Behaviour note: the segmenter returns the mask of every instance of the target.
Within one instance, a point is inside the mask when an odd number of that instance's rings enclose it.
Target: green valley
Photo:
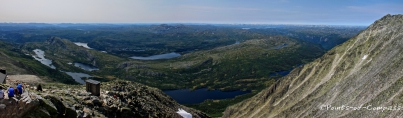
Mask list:
[[[235,104],[256,94],[265,88],[272,85],[276,80],[285,75],[280,73],[289,71],[294,68],[302,66],[325,53],[329,45],[334,46],[346,39],[339,37],[349,37],[354,35],[353,31],[358,32],[360,27],[347,28],[343,33],[340,27],[319,27],[327,29],[318,33],[317,29],[310,27],[304,32],[302,26],[295,26],[294,28],[264,29],[259,28],[247,30],[235,26],[187,25],[111,25],[89,25],[67,24],[63,27],[51,26],[44,24],[33,24],[29,27],[16,26],[7,30],[0,31],[4,41],[8,43],[9,48],[16,51],[7,55],[15,55],[17,62],[22,61],[25,68],[34,68],[36,75],[45,76],[50,81],[71,84],[76,82],[63,72],[85,73],[91,75],[91,79],[107,82],[121,79],[140,83],[164,90],[184,89],[188,88],[194,90],[205,88],[209,90],[234,91],[251,91],[251,93],[239,96],[235,98],[222,100],[208,100],[199,104],[190,104],[186,106],[201,110],[212,116],[220,116],[227,106]],[[181,56],[169,59],[144,60],[128,58],[132,56],[143,57],[171,52],[175,52]],[[33,59],[35,49],[43,50],[46,59],[52,60],[52,64],[57,69],[52,69],[39,63]],[[76,63],[83,64],[98,68],[98,70],[92,71],[81,69]],[[86,42],[91,49],[76,45],[74,42]],[[304,39],[304,36],[310,36],[315,38]],[[44,27],[29,29],[37,25]],[[299,34],[290,36],[283,33],[291,34]],[[7,69],[14,67],[6,65]]]

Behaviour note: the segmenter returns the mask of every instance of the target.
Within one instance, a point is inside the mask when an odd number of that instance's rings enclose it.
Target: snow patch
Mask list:
[[[88,44],[88,43],[74,42],[74,44],[78,45],[76,46],[81,46],[88,49],[93,49],[89,47]]]
[[[184,110],[180,108],[179,107],[178,112],[175,113],[177,113],[183,117],[184,118],[192,118],[192,115]]]
[[[364,60],[369,56],[367,55],[363,55],[365,56],[361,59],[365,59]]]

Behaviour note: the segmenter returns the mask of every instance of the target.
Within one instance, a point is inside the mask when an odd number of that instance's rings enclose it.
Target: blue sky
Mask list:
[[[0,0],[0,22],[34,22],[57,23],[226,23],[230,24],[234,23],[263,24],[305,24],[328,25],[369,25],[386,14],[403,14],[403,0]]]

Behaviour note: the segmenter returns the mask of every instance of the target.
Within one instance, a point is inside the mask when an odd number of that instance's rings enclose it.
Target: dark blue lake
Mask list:
[[[277,72],[278,74],[284,76],[288,75],[291,71],[291,70],[287,71],[281,71]]]
[[[133,56],[129,58],[135,59],[142,60],[150,60],[165,59],[169,59],[181,56],[181,54],[173,52],[171,53],[156,55],[151,56],[147,57]]]
[[[192,91],[189,89],[171,90],[165,90],[164,92],[171,97],[181,104],[197,104],[202,102],[208,99],[213,99],[215,100],[220,99],[235,98],[236,96],[252,92],[250,91],[236,91],[226,92],[218,90],[214,90],[210,91],[206,88],[201,88],[203,89],[199,89]]]
[[[95,67],[94,66],[81,63],[74,63],[74,66],[78,67],[84,70],[90,71],[99,70],[99,68]]]
[[[75,81],[81,84],[85,84],[85,81],[81,79],[83,78],[81,77],[93,77],[87,74],[83,73],[68,72],[64,72],[67,74],[72,77]]]

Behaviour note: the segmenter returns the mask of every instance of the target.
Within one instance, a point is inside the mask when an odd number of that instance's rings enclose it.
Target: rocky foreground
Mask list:
[[[191,109],[179,104],[171,98],[158,89],[145,86],[137,83],[126,81],[117,80],[112,82],[101,83],[101,96],[92,96],[90,92],[86,92],[84,85],[69,85],[53,84],[43,85],[43,90],[42,92],[31,89],[34,87],[27,87],[26,92],[16,99],[5,99],[0,102],[0,118],[13,118],[17,117],[32,118],[66,117],[76,118],[77,117],[109,117],[136,118],[143,117],[176,118],[182,118],[182,116],[177,113],[179,108],[191,114],[194,117],[210,117],[205,114],[197,110]],[[10,85],[3,85],[0,86],[8,87]]]

